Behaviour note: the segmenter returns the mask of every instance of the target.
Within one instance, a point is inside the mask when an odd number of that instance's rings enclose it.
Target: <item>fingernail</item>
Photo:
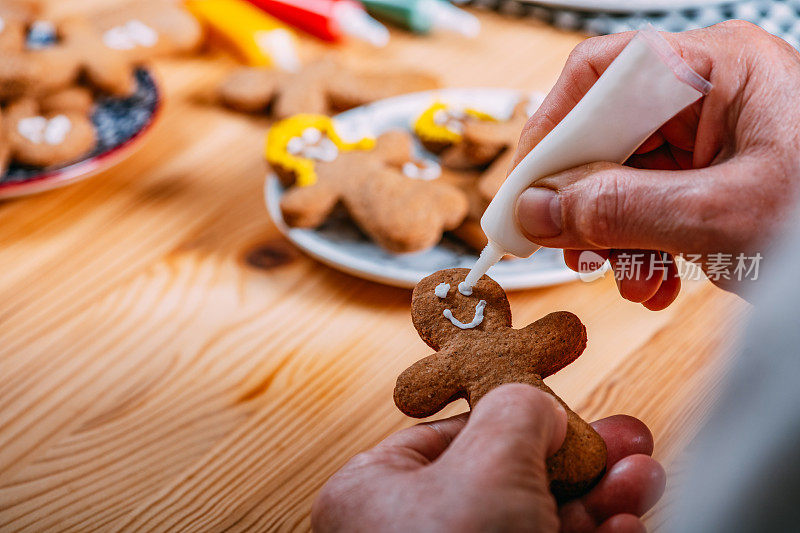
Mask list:
[[[544,188],[529,188],[520,195],[517,205],[517,217],[523,230],[533,237],[555,237],[561,233],[561,209],[558,195],[554,191]]]

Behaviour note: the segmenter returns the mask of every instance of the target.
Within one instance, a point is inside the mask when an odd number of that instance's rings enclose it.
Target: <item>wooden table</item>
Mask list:
[[[415,334],[409,315],[410,292],[355,279],[317,263],[294,249],[267,219],[261,192],[265,171],[260,152],[267,121],[238,115],[209,104],[209,89],[233,63],[220,55],[164,61],[155,65],[169,97],[161,122],[139,152],[116,168],[75,186],[0,205],[0,530],[233,530],[308,529],[310,504],[321,485],[346,459],[413,421],[398,413],[392,402],[393,381],[401,370],[430,351]],[[557,308],[576,312],[588,326],[589,347],[582,357],[548,383],[589,420],[619,412],[635,415],[650,425],[656,438],[656,457],[677,474],[677,458],[710,408],[722,374],[720,350],[728,335],[721,325],[740,315],[740,301],[704,283],[690,283],[674,306],[656,314],[619,298],[612,279],[515,293],[510,296],[516,324],[525,324]],[[445,37],[419,38],[397,33],[388,49],[379,52],[355,45],[339,49],[343,60],[360,65],[417,65],[437,71],[451,86],[500,86],[547,91],[580,35],[559,32],[536,22],[480,13],[484,31],[475,42]],[[662,525],[668,496],[647,519],[652,530]],[[107,1],[53,2],[58,13]],[[306,42],[305,55],[319,54],[322,46]]]

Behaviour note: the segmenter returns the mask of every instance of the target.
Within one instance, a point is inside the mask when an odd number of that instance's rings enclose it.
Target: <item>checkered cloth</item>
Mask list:
[[[648,22],[660,30],[674,32],[708,26],[728,19],[741,19],[749,21],[782,38],[796,48],[800,49],[800,0],[750,0],[707,7],[669,11],[646,11],[623,14],[581,11],[535,5],[511,0],[470,0],[467,4],[493,9],[515,16],[533,16],[561,28],[580,31],[595,35],[608,34],[640,28]]]

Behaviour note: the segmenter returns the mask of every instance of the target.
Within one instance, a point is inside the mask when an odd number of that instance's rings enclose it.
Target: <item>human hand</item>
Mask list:
[[[531,240],[545,247],[564,248],[566,264],[577,271],[581,251],[592,250],[611,261],[622,297],[658,311],[673,302],[681,289],[673,254],[695,254],[707,274],[716,253],[753,257],[776,236],[789,220],[800,180],[800,111],[795,102],[800,88],[800,55],[787,43],[749,23],[733,20],[704,29],[675,34],[662,34],[689,65],[714,85],[709,95],[682,111],[648,139],[624,166],[607,163],[590,164],[542,179],[521,195],[516,209],[520,224]],[[523,130],[516,155],[515,166],[578,102],[634,35],[630,32],[585,40],[573,51],[556,85]],[[641,274],[623,276],[620,257],[642,252]],[[736,280],[711,279],[727,289],[738,289]],[[665,251],[666,273],[657,267]]]
[[[319,494],[312,508],[312,525],[317,532],[354,531],[506,531],[631,533],[645,531],[640,518],[662,495],[665,484],[665,471],[650,455],[653,449],[652,436],[646,426],[635,418],[619,415],[600,420],[592,424],[608,445],[607,473],[587,495],[558,506],[548,487],[545,459],[560,447],[566,433],[566,412],[550,395],[524,384],[508,384],[491,391],[475,407],[473,411],[447,419],[417,425],[393,434],[375,447],[354,457],[328,481]]]

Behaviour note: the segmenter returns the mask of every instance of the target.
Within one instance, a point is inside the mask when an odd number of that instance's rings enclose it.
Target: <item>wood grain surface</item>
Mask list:
[[[261,192],[265,170],[260,154],[267,120],[245,117],[216,107],[209,96],[216,81],[235,64],[226,55],[212,52],[201,57],[165,60],[153,65],[168,95],[164,115],[141,149],[118,167],[71,187],[0,205],[0,531],[255,531],[308,529],[310,503],[323,482],[352,455],[374,444],[389,433],[412,424],[392,404],[392,388],[399,371],[429,353],[410,322],[410,292],[352,278],[317,263],[294,249],[267,219]],[[724,375],[725,348],[742,318],[743,303],[705,282],[689,283],[674,306],[656,314],[619,298],[612,279],[510,294],[517,327],[556,309],[575,311],[588,327],[589,347],[580,359],[547,383],[588,420],[620,412],[637,416],[653,428],[657,456],[670,471],[670,490],[679,476],[680,455],[709,411]],[[449,86],[497,86],[547,91],[580,35],[560,32],[536,22],[480,12],[484,33],[474,42],[443,36],[420,38],[396,32],[388,49],[377,51],[355,44],[333,49],[345,62],[363,67],[418,66],[438,72]],[[51,1],[52,14],[59,15],[111,3],[107,0]],[[646,519],[651,530],[659,530],[669,512],[670,493]],[[304,40],[303,55],[312,58],[330,49]]]

